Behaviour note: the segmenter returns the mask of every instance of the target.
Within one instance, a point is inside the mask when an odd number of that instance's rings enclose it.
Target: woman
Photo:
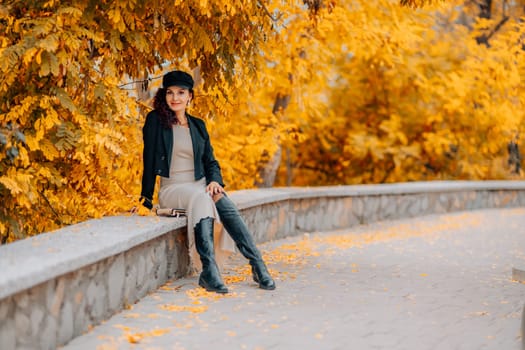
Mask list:
[[[229,292],[222,280],[214,255],[214,221],[219,218],[239,250],[250,262],[254,281],[258,283],[260,288],[270,290],[275,289],[275,283],[269,274],[261,255],[255,244],[251,234],[235,205],[225,193],[220,166],[214,156],[205,124],[202,120],[187,114],[186,109],[194,95],[193,92],[194,80],[188,73],[177,70],[163,75],[163,86],[158,91],[154,99],[154,110],[148,113],[143,130],[144,149],[143,154],[143,172],[141,197],[145,206],[150,209],[153,207],[152,199],[157,175],[161,176],[159,196],[160,208],[183,208],[187,210],[189,228],[193,228],[196,249],[202,264],[202,271],[199,278],[199,285],[210,291],[225,293]]]

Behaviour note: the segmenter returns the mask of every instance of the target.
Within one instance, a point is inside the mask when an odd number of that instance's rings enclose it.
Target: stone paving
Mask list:
[[[275,291],[261,291],[250,278],[245,260],[236,254],[225,262],[223,275],[231,292],[226,297],[206,292],[196,285],[197,277],[191,277],[172,281],[109,320],[67,344],[63,349],[189,349],[387,349],[391,350],[412,349],[488,349],[501,350],[522,349],[521,320],[525,297],[525,284],[512,281],[512,268],[525,265],[525,209],[487,210],[430,216],[372,224],[339,231],[306,234],[260,245],[278,285]]]

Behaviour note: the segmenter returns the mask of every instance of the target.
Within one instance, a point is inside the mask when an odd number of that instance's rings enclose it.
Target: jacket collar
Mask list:
[[[162,127],[162,132],[163,144],[165,148],[164,150],[164,154],[166,154],[168,161],[170,161],[172,156],[173,142],[173,132],[171,128],[167,129],[167,128]]]
[[[202,136],[198,126],[191,115],[187,114],[186,115],[187,118],[191,136],[194,155],[194,157],[203,152],[200,149],[201,145],[202,147],[202,142],[198,142],[198,141],[203,139],[203,136]]]
[[[186,113],[189,128],[192,142],[193,151],[195,158],[204,151],[200,149],[203,147],[204,134],[203,136],[202,133],[198,125],[195,121],[192,116]],[[165,149],[164,150],[168,160],[171,160],[173,147],[173,129],[163,129],[162,134],[163,142]]]

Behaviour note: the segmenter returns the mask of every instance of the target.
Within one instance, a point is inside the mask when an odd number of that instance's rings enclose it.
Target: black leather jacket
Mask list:
[[[165,177],[169,177],[169,172],[173,146],[173,134],[172,129],[165,129],[162,125],[158,114],[155,110],[148,113],[143,129],[143,139],[144,143],[143,156],[143,168],[141,198],[142,196],[144,206],[151,209],[153,205],[152,201],[156,179],[157,175]],[[208,185],[211,181],[215,181],[224,187],[221,171],[218,161],[214,157],[213,149],[210,143],[209,136],[206,126],[203,120],[187,114],[187,116],[193,148],[194,158],[195,181],[205,177]]]

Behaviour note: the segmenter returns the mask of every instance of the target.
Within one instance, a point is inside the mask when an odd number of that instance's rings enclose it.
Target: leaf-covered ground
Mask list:
[[[70,349],[356,349],[517,349],[521,343],[520,327],[522,310],[525,302],[525,285],[511,280],[512,267],[525,266],[525,209],[489,210],[433,216],[374,224],[334,232],[312,233],[260,245],[277,284],[276,291],[261,291],[251,279],[245,260],[237,254],[228,260],[222,271],[231,293],[223,296],[207,292],[197,286],[196,276],[172,281],[63,348]]]

